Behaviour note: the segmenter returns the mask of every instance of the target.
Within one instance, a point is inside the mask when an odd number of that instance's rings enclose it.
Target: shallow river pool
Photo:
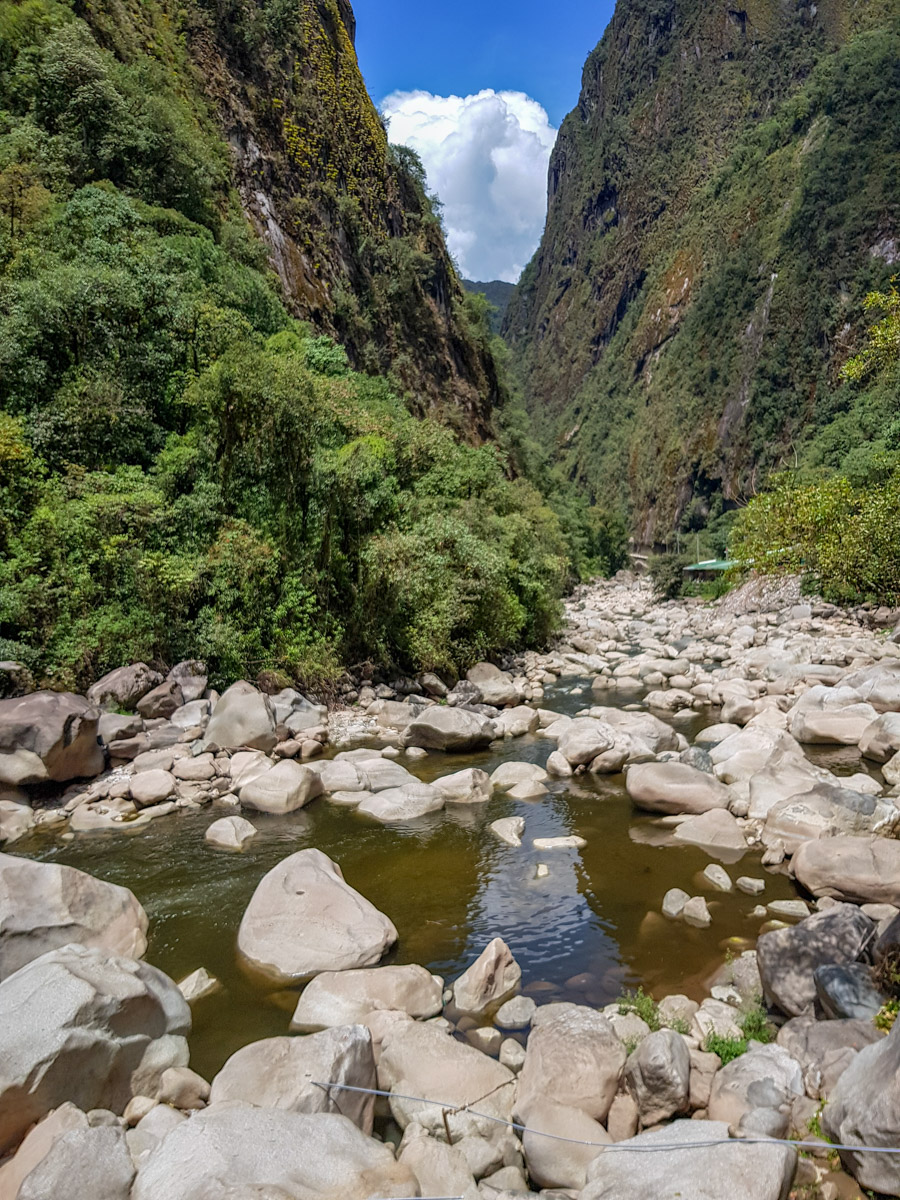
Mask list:
[[[166,817],[131,833],[81,835],[67,842],[50,833],[16,843],[15,852],[70,864],[133,890],[152,921],[147,958],[177,980],[203,965],[223,983],[223,991],[195,1005],[191,1065],[208,1079],[237,1048],[257,1039],[286,1033],[297,993],[267,993],[243,975],[236,960],[235,941],[241,915],[262,875],[287,854],[316,846],[339,863],[347,880],[394,921],[400,941],[387,962],[420,963],[451,980],[497,935],[507,940],[523,970],[523,990],[541,1001],[566,998],[601,1006],[640,984],[657,998],[677,990],[701,1000],[729,948],[753,943],[762,922],[748,915],[757,903],[794,896],[794,886],[785,875],[761,870],[759,853],[748,853],[728,872],[766,877],[763,897],[715,891],[699,877],[711,859],[702,849],[669,845],[667,830],[633,810],[620,775],[555,782],[553,795],[537,803],[515,802],[499,792],[487,805],[451,807],[408,826],[382,826],[322,799],[285,818],[248,813],[260,833],[242,854],[210,849],[203,834],[212,820],[235,810],[219,804]],[[529,737],[511,740],[476,755],[434,755],[406,766],[425,781],[472,765],[490,771],[507,758],[544,764],[556,743]],[[714,921],[706,930],[668,922],[659,914],[663,895],[673,885],[706,897]],[[517,850],[497,840],[487,828],[497,817],[524,816],[523,846]],[[575,680],[548,693],[543,704],[570,714],[590,703],[590,693],[571,695]],[[579,833],[588,843],[582,850],[535,851],[533,838]],[[690,738],[715,716],[674,722]],[[549,865],[548,877],[535,878],[539,862]]]

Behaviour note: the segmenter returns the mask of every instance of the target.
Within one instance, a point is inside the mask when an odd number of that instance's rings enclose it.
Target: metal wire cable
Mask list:
[[[451,1102],[414,1096],[383,1090],[336,1083],[323,1083],[313,1080],[313,1085],[328,1091],[335,1089],[421,1103],[445,1110],[451,1115],[465,1113],[523,1132],[571,1144],[598,1148],[607,1151],[624,1151],[641,1153],[710,1147],[722,1145],[783,1144],[801,1148],[872,1153],[900,1154],[900,1147],[872,1147],[795,1139],[785,1139],[761,1136],[757,1137],[716,1138],[682,1143],[666,1143],[635,1145],[627,1142],[604,1143],[572,1138],[531,1128],[522,1124],[473,1109],[467,1104],[459,1105]],[[434,1200],[461,1200],[461,1198],[434,1198]]]

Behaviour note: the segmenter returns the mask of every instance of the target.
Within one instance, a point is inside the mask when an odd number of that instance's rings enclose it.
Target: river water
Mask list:
[[[269,993],[242,974],[234,945],[241,915],[262,875],[289,853],[315,846],[340,864],[347,881],[394,921],[400,941],[386,962],[420,963],[451,981],[498,935],[508,942],[523,971],[523,990],[541,1002],[562,998],[601,1006],[640,984],[657,998],[680,991],[700,1000],[727,953],[752,946],[762,921],[749,915],[757,903],[795,896],[794,886],[784,874],[762,871],[759,853],[749,852],[728,873],[766,876],[764,896],[715,892],[699,875],[712,859],[701,849],[670,844],[666,828],[633,810],[620,777],[585,777],[553,783],[553,795],[538,802],[517,802],[498,792],[487,805],[453,806],[409,825],[383,826],[321,799],[283,818],[249,813],[260,833],[241,854],[209,848],[203,834],[212,820],[236,810],[218,804],[162,818],[133,832],[80,835],[68,842],[51,833],[16,842],[14,852],[71,865],[133,890],[151,919],[147,959],[178,980],[202,965],[222,982],[223,990],[195,1005],[190,1064],[209,1079],[233,1051],[254,1040],[286,1033],[297,993]],[[504,759],[544,763],[556,744],[546,738],[514,738],[475,755],[434,755],[406,766],[425,781],[473,765],[491,772]],[[668,922],[659,914],[663,895],[673,885],[706,897],[713,920],[706,930]],[[588,680],[571,680],[547,693],[542,705],[569,714],[591,703]],[[503,816],[524,816],[523,847],[511,848],[491,835],[488,824]],[[531,839],[579,833],[588,843],[582,850],[535,851]],[[673,722],[689,739],[716,717],[711,713]],[[541,861],[550,868],[547,878],[535,878]]]

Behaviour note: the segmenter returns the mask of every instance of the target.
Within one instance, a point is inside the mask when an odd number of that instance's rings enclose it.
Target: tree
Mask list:
[[[900,361],[900,293],[893,284],[889,292],[872,292],[867,295],[864,302],[866,312],[881,311],[885,315],[869,329],[867,342],[862,351],[847,362],[842,371],[843,379],[859,381],[873,373],[892,368]]]
[[[19,232],[39,216],[48,206],[51,198],[49,192],[40,184],[29,164],[13,163],[0,173],[0,209],[7,218],[10,238],[14,240]]]

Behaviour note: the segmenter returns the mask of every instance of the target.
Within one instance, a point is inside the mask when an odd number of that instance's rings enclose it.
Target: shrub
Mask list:
[[[661,1026],[658,1003],[639,986],[635,992],[625,991],[617,1003],[620,1014],[634,1013],[642,1019],[653,1032],[659,1030]]]
[[[685,583],[684,568],[693,561],[689,555],[667,555],[651,556],[648,567],[648,573],[653,586],[654,595],[657,600],[668,600],[677,598],[683,594]]]

